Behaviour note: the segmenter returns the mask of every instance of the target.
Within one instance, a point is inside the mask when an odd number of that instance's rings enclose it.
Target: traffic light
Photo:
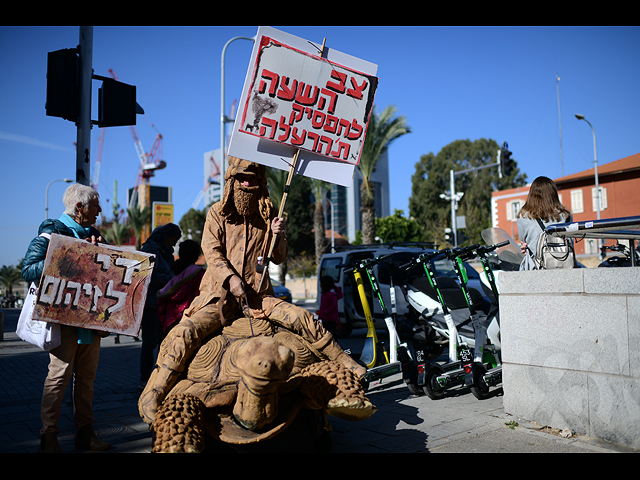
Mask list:
[[[77,122],[79,113],[78,80],[78,53],[77,49],[65,49],[48,53],[47,68],[47,85],[45,109],[48,116],[60,117],[73,122]]]
[[[456,245],[460,245],[470,238],[469,237],[465,235],[465,233],[461,230],[457,230],[456,235],[457,235],[456,238],[457,240]]]
[[[445,228],[445,238],[446,242],[452,245],[454,245],[454,235],[451,229],[449,228]]]
[[[77,123],[79,119],[80,105],[81,101],[79,90],[79,49],[64,49],[48,53],[47,74],[47,87],[45,109],[48,116],[59,117]],[[101,127],[126,126],[136,124],[136,114],[144,114],[143,109],[136,103],[136,87],[123,83],[111,78],[95,75],[91,78],[103,82],[99,91],[98,110],[98,121],[91,121]]]
[[[142,113],[136,102],[136,86],[126,84],[113,79],[93,76],[104,82],[99,90],[98,109],[98,127],[105,127],[136,125],[136,113]]]
[[[515,162],[511,158],[512,152],[509,151],[507,142],[503,142],[500,153],[500,166],[502,174],[506,176],[510,175],[513,168],[513,163]]]

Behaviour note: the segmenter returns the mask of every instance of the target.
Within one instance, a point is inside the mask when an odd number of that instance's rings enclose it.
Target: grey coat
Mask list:
[[[517,222],[518,234],[521,241],[527,244],[527,250],[520,266],[520,270],[531,270],[535,268],[535,265],[532,256],[535,256],[535,252],[542,229],[536,220],[527,218],[518,217]],[[545,228],[550,225],[572,221],[572,215],[570,215],[568,220],[563,213],[558,221],[551,221],[547,222],[543,221]]]

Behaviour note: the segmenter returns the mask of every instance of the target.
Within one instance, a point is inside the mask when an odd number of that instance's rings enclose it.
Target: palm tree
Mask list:
[[[141,246],[141,241],[144,228],[146,227],[150,218],[151,213],[149,207],[144,207],[142,210],[136,207],[127,209],[128,215],[129,225],[133,231],[136,238],[136,250],[140,250]]]
[[[310,179],[313,193],[315,199],[314,210],[314,228],[315,250],[315,257],[316,265],[319,266],[321,258],[324,252],[325,246],[325,222],[323,206],[324,199],[326,194],[329,189],[329,184],[323,181],[316,179]]]
[[[114,221],[111,225],[111,228],[107,232],[110,238],[109,241],[118,246],[122,244],[124,241],[129,239],[131,235],[131,227],[123,223],[119,223],[118,221]]]
[[[17,267],[13,266],[9,266],[3,265],[0,269],[0,284],[5,287],[8,295],[11,295],[13,292],[12,288],[14,284],[18,283],[22,278],[21,274],[21,270]]]
[[[392,105],[386,107],[379,116],[374,105],[367,128],[367,132],[360,159],[358,170],[362,178],[361,193],[362,229],[363,244],[374,243],[375,235],[375,193],[371,179],[380,155],[393,141],[403,135],[411,132],[410,128],[406,123],[404,116],[394,117],[397,109]]]

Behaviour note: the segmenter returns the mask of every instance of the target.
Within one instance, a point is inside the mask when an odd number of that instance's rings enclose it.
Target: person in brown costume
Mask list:
[[[182,318],[165,339],[155,368],[149,381],[154,388],[145,391],[139,402],[141,415],[147,423],[152,423],[158,408],[185,368],[187,362],[208,336],[222,328],[226,323],[250,313],[250,318],[263,318],[287,329],[305,339],[320,356],[337,361],[361,377],[367,370],[345,353],[332,336],[308,310],[276,298],[268,274],[259,291],[262,274],[256,270],[260,257],[267,257],[272,234],[277,236],[271,261],[278,265],[286,258],[288,250],[284,219],[278,217],[269,197],[265,166],[229,156],[229,167],[226,173],[223,198],[209,209],[203,233],[202,246],[208,267],[202,280],[200,294],[185,311]],[[251,312],[246,312],[247,304]]]

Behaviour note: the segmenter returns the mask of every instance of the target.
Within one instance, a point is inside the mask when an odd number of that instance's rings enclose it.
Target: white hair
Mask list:
[[[67,188],[63,196],[63,202],[65,206],[65,210],[64,213],[71,216],[75,216],[76,212],[76,205],[79,201],[85,208],[88,208],[90,201],[95,198],[99,198],[98,192],[94,189],[92,187],[76,183]]]

